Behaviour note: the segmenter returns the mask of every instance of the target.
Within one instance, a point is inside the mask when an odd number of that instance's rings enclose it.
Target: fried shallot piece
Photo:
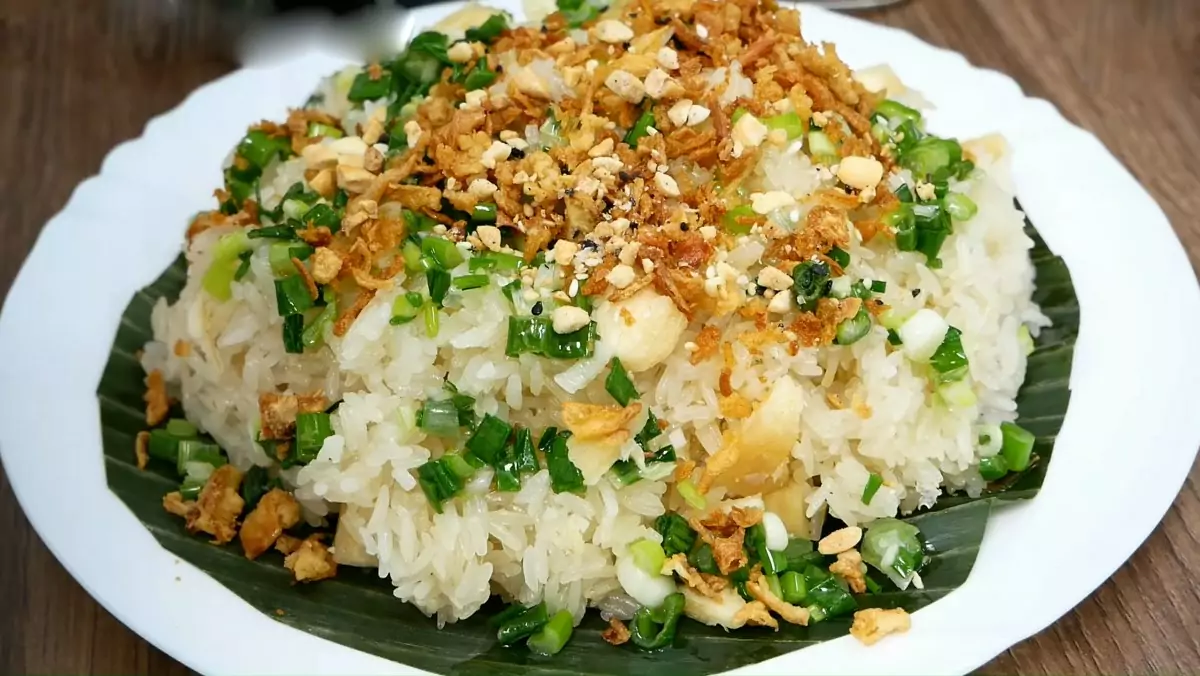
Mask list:
[[[246,557],[250,559],[254,559],[273,546],[285,529],[295,526],[300,520],[300,506],[291,494],[276,487],[262,497],[256,507],[246,518],[239,533],[239,537]]]
[[[286,568],[292,572],[296,582],[313,582],[334,577],[337,570],[337,564],[327,546],[321,540],[324,534],[313,534],[300,543],[299,547],[285,557],[284,564]]]

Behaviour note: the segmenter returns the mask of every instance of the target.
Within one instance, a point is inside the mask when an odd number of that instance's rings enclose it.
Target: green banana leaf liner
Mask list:
[[[851,618],[832,619],[806,628],[784,623],[779,631],[749,627],[731,633],[684,619],[672,649],[648,655],[629,644],[616,648],[604,642],[599,635],[608,626],[592,611],[560,654],[548,659],[534,657],[522,644],[509,649],[499,646],[488,620],[501,606],[496,598],[471,618],[438,630],[435,621],[392,595],[393,586],[371,570],[341,567],[336,578],[311,585],[294,585],[278,554],[273,551],[254,561],[247,560],[236,542],[222,547],[186,532],[182,521],[162,509],[162,495],[178,488],[179,480],[172,469],[153,464],[144,471],[137,469],[133,452],[135,435],[144,428],[144,374],[136,356],[152,335],[149,313],[160,296],[175,301],[186,280],[186,268],[181,256],[152,284],[136,294],[125,311],[98,389],[108,485],[166,549],[212,576],[259,611],[297,629],[395,661],[442,674],[626,674],[676,676],[714,673],[763,661],[847,634]],[[904,519],[918,526],[934,553],[922,575],[925,588],[858,596],[860,607],[901,607],[912,613],[949,594],[965,582],[975,562],[991,509],[1000,500],[1033,498],[1042,485],[1070,398],[1069,378],[1079,323],[1079,304],[1065,262],[1051,252],[1028,219],[1025,232],[1036,242],[1031,253],[1037,276],[1034,299],[1054,324],[1039,335],[1018,400],[1021,425],[1036,435],[1035,462],[1024,473],[1012,475],[977,498],[961,495],[945,495],[933,508]]]

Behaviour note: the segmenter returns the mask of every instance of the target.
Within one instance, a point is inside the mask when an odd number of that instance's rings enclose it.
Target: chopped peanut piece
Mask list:
[[[336,279],[342,267],[343,261],[341,256],[336,252],[326,247],[316,249],[311,257],[312,277],[318,284],[327,284]]]
[[[237,531],[237,520],[244,506],[244,501],[237,491],[242,479],[242,474],[235,466],[226,464],[216,469],[206,482],[194,507],[188,510],[186,517],[188,530],[193,533],[202,532],[212,535],[216,544],[225,544],[233,539]]]
[[[825,555],[834,555],[839,554],[855,547],[861,539],[863,532],[860,527],[850,526],[834,531],[820,540],[818,544],[818,551]]]

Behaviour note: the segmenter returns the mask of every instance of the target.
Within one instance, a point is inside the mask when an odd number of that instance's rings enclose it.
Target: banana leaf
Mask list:
[[[133,451],[135,435],[145,427],[142,398],[144,374],[135,355],[152,336],[149,313],[158,298],[176,299],[186,279],[186,267],[181,256],[152,284],[135,294],[125,312],[98,389],[108,486],[145,525],[163,547],[212,576],[252,606],[272,618],[306,632],[392,660],[442,674],[630,674],[676,676],[713,673],[752,664],[847,634],[850,618],[830,620],[807,628],[784,624],[779,632],[755,627],[729,633],[686,620],[680,625],[675,646],[664,653],[646,654],[629,645],[613,648],[599,638],[606,625],[591,612],[562,652],[552,659],[538,659],[522,646],[507,649],[496,645],[495,630],[486,622],[501,606],[495,599],[472,618],[439,630],[433,620],[392,596],[392,586],[369,570],[342,567],[335,579],[296,587],[278,554],[271,552],[254,561],[247,560],[236,543],[221,548],[185,532],[181,520],[162,510],[162,495],[178,488],[179,479],[170,468],[151,465],[145,472],[136,468]],[[981,496],[945,495],[932,509],[905,518],[919,527],[934,554],[923,574],[924,588],[859,596],[860,606],[903,607],[912,613],[962,586],[974,564],[990,512],[998,501],[1032,497],[1042,485],[1070,397],[1068,378],[1079,324],[1079,307],[1068,270],[1027,221],[1026,230],[1036,245],[1031,255],[1038,275],[1035,299],[1055,324],[1039,335],[1018,400],[1021,424],[1036,434],[1036,462],[1026,471],[992,487]]]

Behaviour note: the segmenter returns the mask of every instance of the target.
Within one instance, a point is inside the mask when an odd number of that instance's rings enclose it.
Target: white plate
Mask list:
[[[1072,372],[1073,398],[1043,490],[1035,500],[1006,508],[992,519],[973,573],[962,588],[916,614],[911,632],[868,649],[846,637],[751,667],[755,673],[964,673],[1053,622],[1103,582],[1147,537],[1171,503],[1190,467],[1200,439],[1200,422],[1190,396],[1200,384],[1200,366],[1191,347],[1200,330],[1200,296],[1190,265],[1163,212],[1095,137],[1069,124],[1048,102],[1026,98],[1010,78],[970,66],[961,56],[929,46],[908,34],[812,8],[803,13],[806,38],[833,40],[851,67],[890,62],[903,80],[937,104],[930,123],[938,133],[966,137],[999,130],[1016,148],[1014,171],[1020,199],[1049,244],[1071,267],[1084,319]],[[106,487],[95,389],[123,309],[134,291],[153,280],[178,252],[187,218],[210,205],[223,158],[251,122],[284,116],[286,107],[303,102],[319,77],[339,65],[338,57],[310,53],[266,68],[239,71],[197,90],[181,106],[149,123],[142,137],[117,147],[104,161],[100,175],[81,183],[62,212],[48,223],[11,290],[0,326],[0,451],[13,489],[37,531],[73,576],[115,616],[167,653],[204,673],[414,673],[403,666],[297,631],[260,614],[213,580],[165,551]],[[445,4],[409,14],[400,35],[435,21],[454,7]],[[517,0],[498,3],[516,11]]]

